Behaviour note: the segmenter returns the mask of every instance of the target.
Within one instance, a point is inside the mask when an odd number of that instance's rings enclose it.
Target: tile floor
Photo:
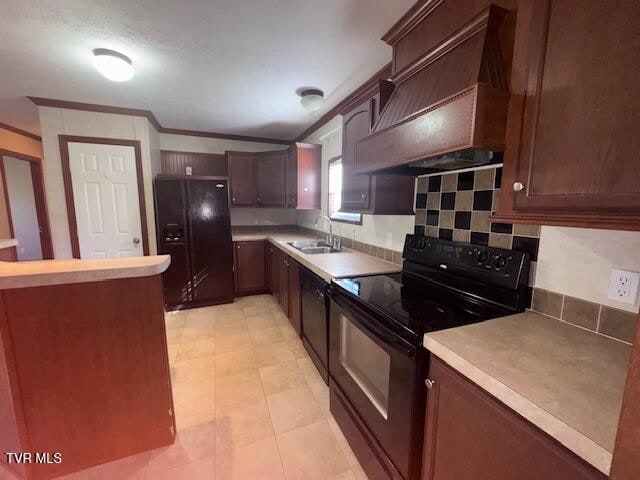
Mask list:
[[[67,480],[90,479],[181,479],[242,480],[246,479],[367,480],[363,472],[329,410],[329,392],[287,319],[270,295],[241,298],[233,304],[202,308],[167,314],[166,321],[177,430],[175,445],[123,459],[63,477]]]

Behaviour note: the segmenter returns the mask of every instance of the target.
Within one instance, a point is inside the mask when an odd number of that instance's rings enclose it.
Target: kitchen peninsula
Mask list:
[[[168,256],[94,260],[55,260],[28,262],[0,262],[0,407],[0,448],[5,452],[49,453],[50,463],[10,464],[17,474],[29,478],[50,478],[172,443],[175,433],[165,331],[161,275],[171,262]],[[53,453],[61,454],[61,462],[55,463]]]

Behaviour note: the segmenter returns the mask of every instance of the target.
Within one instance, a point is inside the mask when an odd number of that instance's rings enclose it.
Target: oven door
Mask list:
[[[330,289],[329,294],[331,301],[330,309],[329,362],[331,379],[347,399],[353,409],[404,479],[413,475],[415,458],[421,456],[413,450],[419,447],[424,416],[424,395],[421,378],[426,374],[426,356],[418,349],[393,332],[382,323],[336,289]]]

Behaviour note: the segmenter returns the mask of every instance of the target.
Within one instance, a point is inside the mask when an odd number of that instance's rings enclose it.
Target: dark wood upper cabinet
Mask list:
[[[261,240],[259,241],[250,241],[234,242],[235,288],[236,293],[242,294],[264,292],[267,288],[267,283],[265,251],[265,242]]]
[[[255,165],[257,192],[256,201],[258,206],[269,207],[286,207],[285,188],[285,174],[287,155],[287,151],[274,151],[272,152],[263,152],[255,154]]]
[[[314,144],[296,143],[287,151],[286,184],[286,191],[287,207],[301,209],[321,209],[321,164],[322,146]]]
[[[475,385],[450,369],[437,358],[433,358],[430,367],[430,376],[435,385],[429,390],[425,431],[422,480],[605,480],[606,476],[589,465]]]
[[[161,150],[161,172],[165,175],[187,175],[187,167],[191,167],[191,175],[198,176],[216,176],[225,177],[229,176],[227,156],[223,154],[214,154]]]
[[[254,162],[255,154],[246,152],[233,152],[229,151],[227,153],[230,182],[231,206],[256,206],[257,204],[255,169]]]
[[[617,2],[583,2],[579,0],[523,0],[519,8],[514,57],[502,196],[497,218],[503,221],[640,230],[640,162],[636,157],[640,144],[640,37],[640,3],[634,0],[624,0]]]
[[[367,175],[358,175],[354,174],[355,148],[356,142],[368,136],[371,132],[374,99],[370,99],[343,116],[342,159],[343,176],[342,181],[342,197],[341,204],[344,211],[355,212],[369,209],[371,197],[370,189],[371,185],[371,177]]]
[[[342,210],[348,212],[379,214],[413,215],[415,181],[413,177],[394,175],[364,175],[355,173],[355,147],[357,142],[365,138],[370,134],[374,119],[380,107],[380,94],[362,103],[343,115],[342,162],[343,173],[342,186]]]

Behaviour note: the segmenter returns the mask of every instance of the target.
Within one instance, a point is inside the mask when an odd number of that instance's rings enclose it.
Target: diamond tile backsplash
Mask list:
[[[502,173],[502,166],[458,173],[451,173],[421,177],[418,179],[416,205],[415,233],[420,235],[519,251],[529,252],[532,261],[529,285],[533,285],[539,245],[540,226],[491,223],[489,218],[499,205]]]

